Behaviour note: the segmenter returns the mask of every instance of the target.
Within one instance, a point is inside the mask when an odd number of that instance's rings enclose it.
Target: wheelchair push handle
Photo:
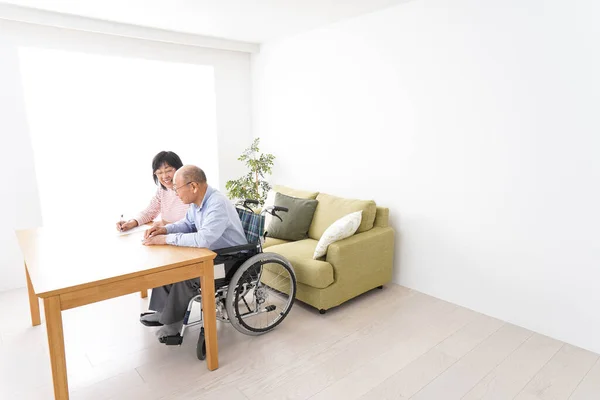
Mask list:
[[[276,212],[287,212],[290,210],[286,207],[278,206],[271,206],[265,208],[262,212],[266,212],[272,215],[282,221],[282,218]],[[259,205],[259,201],[252,199],[244,199],[243,201],[241,200],[236,204],[246,209],[251,212],[254,212],[250,206],[250,205],[257,206]]]
[[[271,206],[273,207],[269,207],[267,211],[269,213],[280,220],[281,221],[283,221],[281,217],[276,213],[279,212],[287,212],[290,210],[286,207],[278,206]]]
[[[259,203],[257,200],[251,199],[245,199],[243,203],[244,208],[245,207],[248,207],[248,205],[252,205],[256,206],[260,204]]]
[[[255,211],[249,206],[252,205],[256,206],[260,204],[259,203],[257,200],[251,199],[243,199],[245,200],[240,200],[236,202],[236,207],[241,207],[253,213]]]

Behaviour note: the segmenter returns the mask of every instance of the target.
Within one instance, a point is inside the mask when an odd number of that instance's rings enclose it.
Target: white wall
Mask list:
[[[600,120],[600,87],[599,6],[596,0],[509,0],[501,2],[425,0],[412,2],[263,46],[259,55],[253,57],[254,135],[261,137],[264,149],[277,155],[272,182],[344,196],[375,199],[379,205],[390,207],[391,221],[397,231],[394,282],[416,289],[600,353],[600,269],[600,184]]]
[[[38,226],[41,221],[39,198],[34,167],[32,147],[28,131],[16,48],[0,38],[0,167],[2,171],[3,183],[0,187],[0,208],[3,214],[0,226],[0,291],[11,288],[23,286],[25,281],[24,277],[23,260],[19,252],[14,229],[24,229]]]
[[[14,229],[31,227],[40,225],[39,200],[33,162],[33,156],[23,101],[17,47],[22,45],[101,54],[134,57],[215,66],[215,92],[216,96],[219,168],[218,185],[224,190],[226,181],[244,173],[243,165],[237,161],[237,157],[251,142],[251,106],[250,57],[248,53],[191,47],[53,28],[0,20],[0,148],[3,154],[2,169],[5,182],[1,185],[0,208],[4,212],[3,222],[0,226],[0,291],[25,286],[22,260],[14,236]],[[196,144],[199,155],[204,151],[201,141]],[[58,188],[62,195],[69,196],[69,192],[64,188]]]

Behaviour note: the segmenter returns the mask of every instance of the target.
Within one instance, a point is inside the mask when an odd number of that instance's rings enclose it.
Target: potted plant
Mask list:
[[[264,204],[269,190],[271,189],[271,185],[265,180],[265,175],[270,174],[274,162],[275,156],[271,154],[261,154],[259,148],[259,138],[255,138],[250,147],[246,148],[238,159],[246,164],[248,171],[245,175],[235,180],[230,180],[226,182],[226,188],[228,195],[231,199],[253,199],[259,201],[261,206]]]

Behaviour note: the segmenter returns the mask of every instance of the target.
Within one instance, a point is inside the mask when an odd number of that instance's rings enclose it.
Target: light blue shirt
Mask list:
[[[167,233],[166,243],[171,245],[191,247],[204,247],[213,250],[247,244],[247,240],[238,214],[233,204],[220,192],[208,186],[206,193],[200,207],[192,203],[187,212],[185,218],[175,223],[166,225]]]

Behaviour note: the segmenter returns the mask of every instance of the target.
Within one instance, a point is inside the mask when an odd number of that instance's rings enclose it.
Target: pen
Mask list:
[[[120,221],[120,229],[121,233],[123,231],[123,227],[122,226],[124,222],[123,219],[123,214],[121,214]]]

